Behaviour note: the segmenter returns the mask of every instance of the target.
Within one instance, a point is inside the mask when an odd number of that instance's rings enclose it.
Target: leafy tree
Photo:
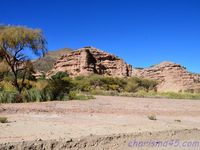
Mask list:
[[[30,56],[31,52],[37,56],[41,56],[43,55],[47,52],[46,45],[46,41],[40,29],[34,29],[18,26],[0,26],[0,58],[3,58],[8,65],[10,69],[13,74],[13,84],[17,90],[20,95],[22,91],[25,86],[25,81],[26,79],[30,74],[33,70],[32,64],[28,56],[28,53]]]

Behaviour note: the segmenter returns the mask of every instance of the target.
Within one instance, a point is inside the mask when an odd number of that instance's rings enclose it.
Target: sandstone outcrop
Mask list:
[[[134,76],[151,79],[157,80],[159,83],[157,88],[159,92],[160,91],[165,92],[170,91],[174,92],[187,91],[191,91],[191,92],[200,90],[200,75],[191,73],[186,70],[186,68],[181,66],[181,65],[170,62],[163,62],[159,64],[151,67],[150,68],[140,69],[133,69],[132,75]]]
[[[110,76],[119,77],[128,77],[132,76],[132,66],[127,64],[121,59],[113,55],[100,50],[93,47],[85,47],[79,49],[75,51],[70,52],[64,55],[59,59],[57,61],[54,65],[53,67],[47,74],[48,77],[53,75],[57,73],[58,72],[66,72],[71,76],[87,75],[92,74],[106,75]]]

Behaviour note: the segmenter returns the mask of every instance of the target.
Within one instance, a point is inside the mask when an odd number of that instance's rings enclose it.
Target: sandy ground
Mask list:
[[[188,149],[200,149],[200,100],[180,100],[162,99],[140,98],[105,96],[97,96],[96,99],[80,101],[62,101],[38,103],[14,104],[0,104],[0,116],[4,116],[8,117],[9,123],[4,124],[0,124],[0,149],[117,149],[121,150],[126,149]],[[157,120],[149,120],[147,116],[156,115]]]

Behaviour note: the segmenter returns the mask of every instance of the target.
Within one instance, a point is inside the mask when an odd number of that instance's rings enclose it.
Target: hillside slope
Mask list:
[[[45,72],[46,72],[52,69],[53,65],[57,60],[58,59],[63,55],[67,53],[72,51],[72,49],[68,48],[63,48],[65,49],[61,49],[54,51],[49,51],[44,57],[33,61],[33,64],[36,71]]]

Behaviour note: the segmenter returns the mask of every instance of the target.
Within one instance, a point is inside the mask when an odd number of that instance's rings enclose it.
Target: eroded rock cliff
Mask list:
[[[47,76],[51,76],[61,71],[62,72],[66,72],[71,76],[87,75],[95,73],[101,75],[105,75],[117,77],[128,77],[132,76],[132,66],[127,64],[121,59],[113,55],[100,50],[93,47],[84,47],[66,54],[67,55],[64,55],[59,59],[57,61],[54,65],[52,69],[47,73]]]
[[[165,92],[170,91],[174,92],[187,91],[191,91],[191,92],[200,90],[200,75],[191,73],[186,70],[186,68],[178,64],[170,62],[163,62],[159,64],[148,68],[142,69],[133,69],[133,71],[132,75],[135,76],[157,80],[159,82],[157,90],[159,91]]]

